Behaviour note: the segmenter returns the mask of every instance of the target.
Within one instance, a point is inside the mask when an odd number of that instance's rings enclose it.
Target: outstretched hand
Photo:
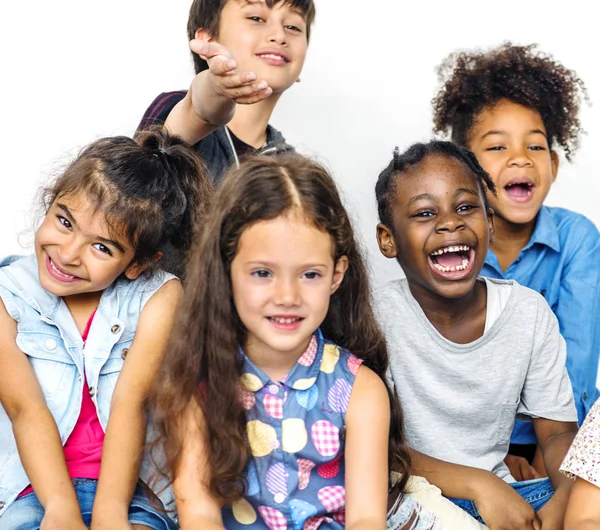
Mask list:
[[[210,42],[194,38],[190,43],[190,49],[206,61],[217,93],[239,104],[252,104],[264,100],[272,94],[272,90],[264,80],[258,80],[255,72],[245,72],[239,71],[238,64],[233,55],[227,48],[215,42]]]

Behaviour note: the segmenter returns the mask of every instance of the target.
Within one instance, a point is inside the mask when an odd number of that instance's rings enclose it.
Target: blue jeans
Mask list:
[[[540,510],[551,498],[554,493],[550,480],[546,478],[510,483],[509,485],[527,502],[531,505],[536,512]],[[474,502],[470,500],[449,498],[449,500],[464,510],[480,522],[484,523],[483,519],[481,518]]]
[[[39,530],[44,513],[44,509],[38,500],[34,492],[32,492],[14,501],[0,518],[0,529],[5,530]],[[145,490],[138,486],[134,493],[129,511],[129,524],[145,525],[153,530],[177,530],[177,526],[167,515],[156,508],[154,504],[161,506],[161,502],[156,497],[151,501]],[[80,506],[82,517],[86,526],[90,527],[92,510],[98,480],[86,479],[73,479],[73,483]]]

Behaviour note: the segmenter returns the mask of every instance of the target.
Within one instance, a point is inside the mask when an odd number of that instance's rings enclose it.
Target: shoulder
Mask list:
[[[145,112],[139,125],[137,130],[143,130],[156,125],[162,125],[171,111],[175,106],[180,101],[185,97],[187,91],[175,91],[171,92],[165,92],[156,97]]]
[[[386,283],[374,290],[373,297],[375,304],[379,306],[384,303],[402,303],[402,301],[406,299],[405,290],[407,287],[407,280],[404,278],[401,279],[393,280]]]
[[[134,280],[123,278],[116,281],[114,289],[121,303],[126,303],[129,305],[140,306],[140,311],[154,294],[168,287],[164,284],[176,284],[177,287],[171,286],[167,289],[175,289],[180,288],[179,281],[170,281],[178,279],[173,275],[161,270],[157,270],[151,276],[142,275]]]
[[[355,415],[366,416],[372,419],[375,411],[388,410],[389,415],[389,398],[387,390],[383,381],[373,370],[363,365],[361,365],[357,372],[348,408],[348,412],[349,416]]]
[[[362,364],[362,360],[357,357],[348,350],[338,345],[327,339],[323,339],[323,351],[320,369],[320,374],[325,375],[331,374],[335,378],[341,376],[353,385],[358,371]]]
[[[520,329],[533,329],[534,336],[542,339],[555,328],[558,334],[558,320],[545,298],[541,294],[534,290],[514,282],[515,298],[514,316],[516,320],[515,325],[520,327]]]
[[[560,241],[562,247],[585,246],[597,245],[600,240],[600,233],[594,223],[584,215],[564,208],[554,207],[545,207],[555,223],[557,228]]]

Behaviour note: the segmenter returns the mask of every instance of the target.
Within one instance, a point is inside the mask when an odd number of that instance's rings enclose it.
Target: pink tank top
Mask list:
[[[89,393],[87,381],[84,376],[83,396],[80,414],[73,430],[64,445],[64,455],[70,477],[76,478],[99,479],[103,443],[105,434],[100,423],[95,406]],[[96,311],[94,311],[88,321],[82,335],[84,347]],[[33,491],[32,487],[28,487],[18,496],[21,497]]]

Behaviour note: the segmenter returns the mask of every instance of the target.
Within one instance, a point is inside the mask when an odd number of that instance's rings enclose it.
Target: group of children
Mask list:
[[[322,165],[298,154],[268,122],[280,96],[299,79],[316,10],[312,0],[194,0],[187,28],[197,73],[188,91],[162,94],[149,107],[135,138],[104,138],[87,146],[43,195],[44,218],[36,232],[33,256],[6,258],[0,267],[0,529],[8,530],[337,529],[562,529],[600,529],[600,403],[595,385],[599,358],[600,233],[583,215],[543,204],[559,167],[558,146],[571,158],[582,134],[577,113],[586,89],[574,73],[532,46],[503,45],[493,51],[452,54],[440,68],[442,86],[434,102],[434,130],[449,135],[453,141],[434,140],[397,151],[374,183],[379,219],[377,239],[382,255],[397,260],[406,277],[371,291],[368,268],[333,179]]]

